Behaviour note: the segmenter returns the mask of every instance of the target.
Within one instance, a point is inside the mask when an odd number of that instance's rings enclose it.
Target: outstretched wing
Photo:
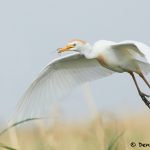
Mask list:
[[[143,73],[147,74],[150,73],[150,47],[142,43],[135,41],[125,41],[123,42],[122,42],[112,45],[112,48],[115,50],[117,50],[117,54],[122,55],[122,56],[125,55],[129,55],[129,58],[131,55],[132,60],[139,64],[140,67],[143,72]]]
[[[139,60],[146,63],[150,63],[150,47],[140,42],[134,41],[125,41],[112,45],[113,50],[114,49],[119,50],[122,52],[128,51],[128,53],[132,55],[137,60]]]
[[[53,102],[54,103],[61,99],[66,95],[73,89],[78,86],[88,81],[90,81],[98,79],[112,74],[113,72],[101,66],[96,59],[87,59],[83,56],[79,54],[75,53],[77,54],[73,54],[58,58],[49,63],[45,68],[33,82],[27,90],[20,101],[17,118],[19,117],[20,119],[28,117],[39,117],[47,115],[50,111],[50,105],[51,107]]]

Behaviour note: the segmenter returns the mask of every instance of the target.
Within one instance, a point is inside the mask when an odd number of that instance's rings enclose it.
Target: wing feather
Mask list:
[[[96,59],[87,60],[89,59],[87,59],[83,56],[79,54],[72,54],[59,58],[58,58],[49,63],[29,87],[19,102],[17,116],[14,118],[21,119],[31,117],[37,117],[46,116],[50,113],[52,105],[53,104],[57,102],[59,100],[64,98],[71,90],[80,85],[88,81],[90,81],[98,79],[112,74],[113,72],[101,66]]]
[[[118,44],[112,45],[112,48],[120,50],[126,50],[124,49],[129,50],[135,51],[133,52],[140,54],[138,55],[144,56],[144,55],[138,48],[134,43],[127,43],[123,42]]]
[[[123,41],[125,42],[121,42],[117,44],[112,45],[112,47],[114,50],[118,50],[122,56],[124,55],[128,55],[128,56],[131,60],[132,61],[137,63],[141,69],[143,73],[147,74],[150,73],[150,47],[140,42],[134,41]]]
[[[117,50],[124,51],[126,50],[127,51],[133,56],[134,56],[135,60],[138,60],[146,63],[150,63],[150,47],[145,44],[141,43],[142,42],[132,41],[125,41],[112,45],[112,48]]]

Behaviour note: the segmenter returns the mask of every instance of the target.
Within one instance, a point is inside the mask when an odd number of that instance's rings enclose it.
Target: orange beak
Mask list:
[[[63,52],[68,51],[72,48],[74,47],[72,45],[68,45],[62,48],[59,48],[58,51],[58,53],[62,53]]]

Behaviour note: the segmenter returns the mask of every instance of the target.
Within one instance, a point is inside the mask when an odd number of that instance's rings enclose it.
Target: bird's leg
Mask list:
[[[140,96],[142,95],[148,97],[150,97],[150,96],[146,94],[141,91],[138,85],[135,77],[133,73],[134,72],[130,72],[131,77],[132,75],[132,79],[133,79],[137,89]]]
[[[142,99],[146,105],[150,108],[150,103],[147,99],[146,97],[150,97],[150,96],[146,94],[141,91],[138,85],[135,77],[133,73],[134,72],[130,72],[130,76],[131,75],[133,80],[135,84],[139,94]]]
[[[150,89],[150,84],[149,83],[143,74],[144,73],[140,73],[139,75],[147,85]]]

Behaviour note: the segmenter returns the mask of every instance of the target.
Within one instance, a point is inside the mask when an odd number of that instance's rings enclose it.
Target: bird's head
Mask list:
[[[61,48],[58,49],[58,53],[62,53],[68,51],[74,51],[82,53],[83,50],[85,50],[88,44],[87,42],[77,39],[70,41],[65,47]]]

